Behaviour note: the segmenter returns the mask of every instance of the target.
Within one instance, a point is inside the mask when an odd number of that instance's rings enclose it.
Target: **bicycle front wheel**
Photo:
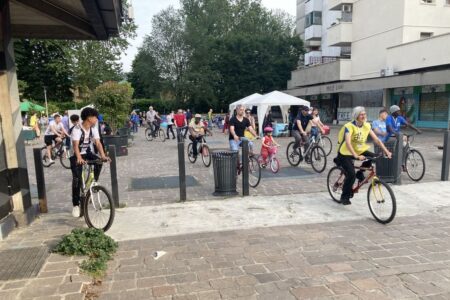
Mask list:
[[[255,157],[251,156],[250,158],[249,156],[249,185],[254,188],[256,188],[258,185],[260,181],[261,177],[261,169],[260,165],[258,161]]]
[[[64,149],[63,153],[60,156],[60,162],[63,167],[67,169],[69,169],[71,168],[70,164],[70,160],[71,152],[69,149]]]
[[[278,173],[279,169],[280,169],[280,165],[279,160],[275,157],[273,157],[270,161],[270,168],[273,173]]]
[[[312,167],[317,173],[321,173],[325,170],[327,162],[327,158],[326,157],[325,152],[322,147],[318,146],[313,146],[310,153],[310,159]]]
[[[200,150],[201,152],[202,160],[205,166],[205,167],[209,167],[211,163],[211,157],[209,147],[207,145],[203,145]]]
[[[332,150],[332,144],[331,139],[327,136],[321,136],[321,139],[319,141],[319,147],[320,145],[323,149],[326,155],[326,156],[330,155],[330,154]]]
[[[145,131],[145,136],[147,140],[147,141],[151,141],[153,140],[153,136],[152,133],[151,128],[146,128]]]
[[[378,223],[385,224],[390,223],[394,219],[396,212],[396,201],[395,196],[390,186],[384,182],[377,178],[373,179],[368,191],[367,195],[368,205],[371,213]]]
[[[88,193],[84,202],[84,215],[86,223],[89,227],[100,229],[106,232],[111,226],[113,222],[115,214],[115,208],[113,203],[112,198],[107,189],[101,186],[93,186],[92,189],[92,194]]]
[[[189,143],[188,145],[187,152],[188,156],[188,160],[192,163],[195,163],[197,158],[198,157],[194,156],[193,149],[193,143]]]
[[[405,162],[406,171],[411,180],[416,181],[420,181],[423,177],[425,173],[425,161],[421,153],[414,149],[412,149],[407,152]]]
[[[345,174],[344,170],[340,167],[334,166],[329,172],[327,178],[327,187],[330,195],[333,200],[338,203],[342,203],[341,202],[342,189],[344,184],[345,178]]]
[[[158,131],[158,135],[159,141],[164,142],[165,142],[166,138],[166,136],[163,129],[159,129]]]
[[[286,151],[286,156],[288,161],[291,166],[295,166],[294,167],[299,165],[301,160],[300,161],[300,156],[299,151],[301,151],[300,149],[296,149],[294,148],[295,142],[290,142],[292,143],[289,143],[287,148]],[[297,154],[296,152],[295,150],[297,150]]]

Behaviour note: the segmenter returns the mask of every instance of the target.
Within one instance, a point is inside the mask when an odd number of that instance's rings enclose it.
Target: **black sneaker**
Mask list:
[[[365,177],[363,172],[362,171],[358,171],[357,173],[356,171],[356,175],[355,173],[357,179],[358,179],[359,182],[358,183],[362,182],[363,180],[364,182]]]
[[[351,205],[352,204],[350,200],[348,199],[341,199],[341,204],[344,205]]]

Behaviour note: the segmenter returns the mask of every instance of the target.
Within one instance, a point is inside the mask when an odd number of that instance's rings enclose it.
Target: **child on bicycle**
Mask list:
[[[279,144],[275,142],[272,135],[274,130],[270,127],[266,127],[265,129],[264,127],[264,134],[265,134],[262,140],[261,155],[261,156],[263,160],[263,165],[264,167],[267,163],[267,158],[271,155],[275,155],[277,151],[277,147],[281,146]]]

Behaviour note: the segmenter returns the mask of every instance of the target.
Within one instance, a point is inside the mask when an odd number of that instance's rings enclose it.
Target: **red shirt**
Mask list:
[[[174,117],[174,121],[177,127],[181,127],[185,126],[185,121],[186,119],[184,114],[175,114]]]

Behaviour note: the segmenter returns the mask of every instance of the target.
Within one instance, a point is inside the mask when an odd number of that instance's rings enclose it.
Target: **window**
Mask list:
[[[447,122],[448,120],[449,102],[448,93],[436,93],[422,94],[420,99],[419,110],[419,120],[422,121],[443,122]]]
[[[420,39],[425,39],[429,38],[433,36],[433,33],[431,32],[421,32],[420,35]]]
[[[305,28],[306,28],[312,25],[322,25],[322,12],[318,11],[314,11],[305,16]]]

